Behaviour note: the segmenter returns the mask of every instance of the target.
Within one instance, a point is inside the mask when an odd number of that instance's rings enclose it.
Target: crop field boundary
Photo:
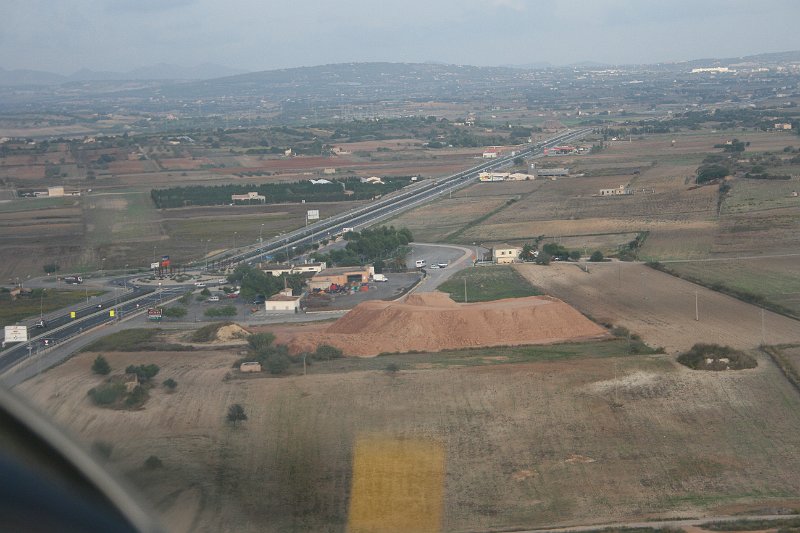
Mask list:
[[[787,347],[792,347],[792,345],[780,345],[778,346],[762,346],[761,351],[767,354],[797,391],[800,393],[800,373],[788,359],[784,355],[780,349]]]
[[[704,287],[719,293],[727,295],[747,303],[758,306],[784,316],[791,319],[800,320],[799,316],[789,309],[781,305],[775,303],[759,295],[746,291],[729,287],[721,283],[711,283],[700,279],[693,276],[679,273],[671,269],[662,262],[646,262],[645,265],[651,268]],[[675,261],[668,261],[672,263],[689,262],[691,261]],[[727,258],[727,260],[733,260],[738,258]]]

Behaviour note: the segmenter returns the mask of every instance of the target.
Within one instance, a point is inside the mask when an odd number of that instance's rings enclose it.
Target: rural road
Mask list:
[[[685,526],[697,526],[714,522],[734,522],[740,520],[780,520],[800,518],[798,514],[789,514],[785,515],[745,515],[723,516],[713,516],[701,518],[672,519],[647,521],[610,523],[582,526],[576,526],[560,528],[524,529],[504,529],[503,533],[568,533],[607,530],[632,529],[645,528],[649,529],[674,528]]]

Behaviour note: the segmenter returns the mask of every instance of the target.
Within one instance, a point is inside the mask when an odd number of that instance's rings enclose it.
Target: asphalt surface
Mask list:
[[[377,201],[296,230],[258,245],[247,247],[240,251],[227,252],[217,258],[209,258],[209,260],[222,259],[232,262],[247,261],[251,262],[262,261],[268,256],[302,244],[311,244],[342,233],[344,228],[360,229],[409,209],[428,202],[438,196],[445,194],[474,182],[480,172],[501,169],[512,165],[514,158],[522,156],[527,157],[542,153],[545,148],[550,147],[582,137],[590,132],[590,127],[573,131],[569,130],[546,141],[520,148],[512,155],[482,162],[476,166],[448,177],[434,180],[424,180],[416,186],[409,187],[398,193],[389,195]]]

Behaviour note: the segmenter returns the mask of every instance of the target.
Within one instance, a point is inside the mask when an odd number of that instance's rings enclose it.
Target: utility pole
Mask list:
[[[467,281],[465,277],[464,282],[464,302],[467,303],[468,303],[467,294]]]
[[[698,297],[698,293],[695,289],[695,320],[699,322],[699,312]]]
[[[761,342],[762,346],[766,345],[765,338],[765,311],[763,307],[761,309]]]

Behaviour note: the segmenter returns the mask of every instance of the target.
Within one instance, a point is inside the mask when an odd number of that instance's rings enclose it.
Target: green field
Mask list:
[[[0,293],[0,324],[10,325],[26,318],[37,316],[41,313],[46,314],[58,309],[82,302],[87,298],[104,294],[104,291],[69,290],[46,288],[48,289],[36,289],[32,296],[11,300],[8,293]]]
[[[55,198],[25,198],[4,203],[0,203],[0,213],[6,213],[30,211],[51,208],[71,207],[80,201],[76,198],[70,197],[60,197]]]
[[[725,260],[704,262],[668,263],[664,264],[668,271],[686,279],[699,282],[703,285],[725,292],[737,292],[742,294],[739,298],[763,305],[774,310],[795,316],[800,316],[800,278],[796,273],[797,257],[786,257],[784,258],[737,260]]]
[[[455,302],[465,302],[464,288],[466,279],[467,302],[476,302],[489,301],[507,298],[515,298],[539,295],[543,292],[532,286],[510,266],[506,265],[478,267],[465,269],[457,273],[449,280],[439,286],[438,290],[448,293]]]

